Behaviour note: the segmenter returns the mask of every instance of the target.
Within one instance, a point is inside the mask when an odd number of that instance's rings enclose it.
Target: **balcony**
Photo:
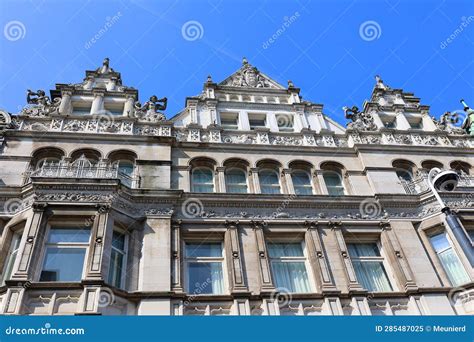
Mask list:
[[[56,162],[44,162],[38,169],[27,171],[25,175],[26,182],[30,181],[32,177],[55,178],[88,179],[117,179],[121,181],[121,183],[130,188],[137,188],[139,184],[139,177],[135,176],[135,172],[130,175],[121,171],[119,165],[100,162],[94,164],[84,156],[83,156],[72,162],[63,159],[63,160]]]

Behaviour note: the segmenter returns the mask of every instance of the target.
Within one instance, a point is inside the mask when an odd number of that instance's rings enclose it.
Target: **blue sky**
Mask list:
[[[166,116],[171,117],[183,108],[185,97],[199,94],[208,74],[218,83],[240,67],[242,56],[246,56],[251,64],[284,85],[290,78],[300,88],[303,99],[324,104],[324,112],[339,122],[345,122],[341,106],[361,105],[370,95],[376,74],[380,74],[386,83],[394,88],[403,88],[421,98],[423,104],[431,105],[431,114],[437,117],[445,111],[462,109],[458,100],[463,97],[474,106],[474,1],[397,0],[361,1],[256,1],[189,0],[169,1],[23,1],[2,0],[0,4],[0,23],[3,33],[0,38],[0,107],[14,113],[25,104],[26,89],[53,89],[55,83],[74,83],[82,81],[85,69],[97,69],[105,56],[110,57],[112,68],[121,72],[124,84],[138,88],[142,100],[153,94],[170,98]],[[108,24],[108,28],[94,44],[90,40]],[[191,24],[190,30],[183,34],[183,28]]]

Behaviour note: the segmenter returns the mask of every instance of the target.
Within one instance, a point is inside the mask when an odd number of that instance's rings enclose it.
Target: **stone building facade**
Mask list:
[[[48,97],[44,91],[28,91],[27,104],[18,114],[1,112],[0,191],[1,272],[0,305],[1,314],[18,315],[114,314],[129,315],[445,315],[474,314],[474,270],[428,186],[428,171],[435,167],[457,170],[460,182],[454,191],[439,193],[445,203],[451,208],[472,248],[474,236],[474,139],[453,124],[455,115],[448,113],[437,121],[415,95],[386,85],[378,76],[370,98],[361,108],[344,108],[350,122],[345,128],[323,113],[323,105],[303,100],[292,81],[283,87],[245,60],[236,72],[218,84],[209,76],[200,95],[186,98],[186,108],[168,121],[162,113],[167,101],[153,96],[144,104],[138,102],[138,90],[122,85],[121,74],[112,69],[107,58],[99,69],[87,72],[82,84],[57,84]]]

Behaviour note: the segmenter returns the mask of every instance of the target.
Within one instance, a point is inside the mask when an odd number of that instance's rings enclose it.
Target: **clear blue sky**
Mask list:
[[[170,1],[96,1],[2,0],[0,7],[0,25],[3,33],[0,37],[0,107],[14,113],[24,104],[26,89],[53,89],[55,83],[74,83],[82,81],[85,69],[96,69],[106,56],[110,57],[112,68],[121,72],[124,84],[138,88],[142,100],[153,94],[169,97],[168,118],[183,109],[185,97],[199,94],[209,73],[217,83],[240,67],[242,56],[246,56],[251,64],[284,85],[290,78],[306,100],[324,104],[324,113],[343,123],[342,105],[361,105],[370,95],[376,74],[380,74],[388,85],[415,93],[426,104],[431,105],[431,114],[438,117],[444,111],[461,109],[459,99],[463,97],[474,106],[474,1],[401,0],[357,1],[257,1],[188,0]],[[183,35],[182,26],[189,21],[198,21],[198,36]],[[103,29],[108,20],[111,25],[98,41],[87,46],[91,39]],[[291,21],[283,33],[277,33],[286,21]],[[369,26],[365,34],[360,26],[365,23]],[[272,43],[267,42],[274,34],[276,38]],[[451,34],[452,42],[445,42]]]

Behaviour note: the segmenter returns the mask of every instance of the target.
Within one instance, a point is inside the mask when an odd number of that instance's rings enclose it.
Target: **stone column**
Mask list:
[[[128,94],[126,98],[126,101],[124,107],[123,116],[129,117],[133,117],[134,115],[134,110],[135,96],[131,94]]]
[[[154,215],[147,215],[145,223],[143,241],[142,253],[140,265],[139,291],[170,291],[171,287],[171,218]]]
[[[110,206],[106,205],[101,205],[98,210],[94,220],[91,233],[92,237],[89,249],[89,256],[87,266],[86,274],[85,278],[88,280],[103,280],[107,278],[106,272],[108,269],[108,265],[104,263],[104,259],[107,260],[107,258],[104,258],[104,253],[111,248],[111,243],[114,226],[114,221],[113,217],[110,213]]]
[[[332,221],[328,223],[330,227],[333,230],[337,240],[337,244],[341,256],[341,260],[346,274],[346,278],[348,282],[348,288],[349,292],[357,292],[364,291],[363,287],[359,283],[356,277],[355,271],[351,262],[345,241],[343,236],[342,229],[342,224],[340,221],[336,222]]]
[[[322,194],[321,184],[318,175],[318,171],[315,171],[311,173],[311,178],[313,190],[314,195],[315,194]]]
[[[61,101],[58,112],[62,115],[68,115],[72,113],[72,106],[71,101],[72,91],[70,90],[63,90],[61,93]]]
[[[278,125],[275,114],[274,112],[269,112],[268,114],[267,112],[266,120],[267,122],[266,127],[270,129],[271,132],[278,132],[279,130]]]
[[[94,114],[98,114],[102,112],[104,108],[103,105],[105,92],[103,91],[97,91],[97,90],[93,92],[94,98],[93,103],[92,101],[91,112],[89,112],[93,115]]]
[[[331,274],[328,262],[326,258],[322,243],[319,235],[318,224],[316,221],[308,221],[304,223],[308,228],[305,234],[305,241],[307,248],[308,246],[310,263],[312,266],[317,279],[316,279],[320,286],[320,290],[323,292],[333,292],[338,291],[336,287]]]
[[[275,289],[272,279],[271,274],[269,258],[266,246],[263,228],[266,226],[266,222],[262,221],[251,221],[253,228],[255,236],[258,256],[258,260],[260,273],[261,283],[261,292],[273,292]]]
[[[382,222],[381,225],[382,231],[381,236],[381,240],[382,244],[386,250],[386,255],[390,262],[394,270],[397,275],[397,279],[400,285],[400,290],[405,291],[416,291],[418,288],[416,284],[414,279],[413,274],[404,254],[399,242],[394,232],[388,223]]]
[[[295,194],[295,192],[291,175],[291,169],[282,169],[281,177],[283,181],[283,189],[282,189],[284,194]]]
[[[249,178],[250,178],[253,190],[253,193],[258,194],[260,193],[260,187],[258,171],[260,169],[256,168],[250,168],[249,173]]]
[[[117,82],[117,78],[115,77],[111,77],[109,82],[107,83],[106,88],[109,91],[114,91],[116,87]]]
[[[216,179],[216,188],[217,186],[216,192],[223,193],[227,192],[226,191],[225,178],[225,167],[216,167],[216,173],[215,171]]]
[[[36,260],[33,257],[34,251],[38,249],[38,244],[40,244],[42,239],[41,238],[44,234],[43,228],[46,215],[45,213],[46,205],[44,204],[33,204],[31,211],[25,226],[25,233],[23,233],[20,248],[20,252],[15,262],[11,278],[11,280],[20,281],[26,281],[30,280],[34,270],[32,269]]]
[[[248,116],[246,111],[240,111],[239,114],[239,129],[246,131],[250,130],[250,126]]]
[[[242,292],[247,292],[247,287],[245,283],[244,274],[242,266],[240,245],[240,241],[238,229],[239,221],[226,221],[226,225],[227,229],[224,240],[225,246],[225,250],[231,252],[227,254],[227,262],[229,270],[229,274],[232,276],[231,283],[231,293]]]
[[[293,106],[295,110],[295,114],[294,127],[295,132],[300,132],[301,130],[309,127],[308,122],[305,116],[304,109],[304,105],[296,105],[294,104]]]
[[[183,292],[182,275],[182,270],[181,263],[182,265],[181,236],[181,220],[171,223],[171,245],[172,261],[171,278],[172,280],[171,289],[176,292]]]
[[[411,127],[405,115],[404,116],[404,112],[402,109],[398,109],[396,112],[396,128],[399,130],[407,130],[411,128]]]

